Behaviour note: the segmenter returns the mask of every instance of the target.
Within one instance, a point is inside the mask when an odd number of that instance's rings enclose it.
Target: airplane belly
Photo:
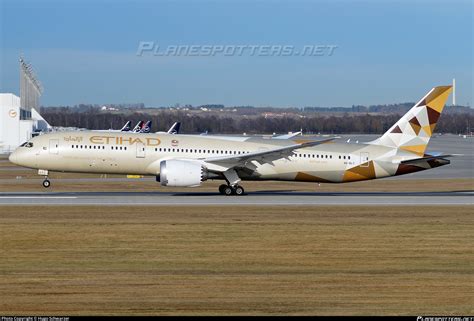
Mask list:
[[[41,169],[46,169],[52,171],[91,173],[118,174],[146,174],[146,169],[148,165],[149,161],[145,159],[135,160],[132,161],[126,157],[111,157],[104,155],[98,155],[94,157],[87,156],[67,155],[62,155],[52,156],[50,155],[46,158],[38,158],[37,167]]]
[[[298,160],[294,161],[288,160],[281,160],[274,162],[274,165],[267,164],[257,167],[256,172],[257,179],[268,180],[302,181],[307,182],[329,182],[334,183],[343,181],[342,180],[344,170],[336,166],[325,160],[311,160],[302,161]]]

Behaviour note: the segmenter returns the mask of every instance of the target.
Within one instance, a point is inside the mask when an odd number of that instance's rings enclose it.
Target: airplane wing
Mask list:
[[[320,141],[311,141],[298,144],[293,144],[288,146],[262,151],[244,154],[237,154],[225,156],[205,158],[201,159],[207,163],[218,165],[229,169],[229,168],[245,166],[248,163],[252,161],[256,161],[260,163],[270,163],[274,161],[282,158],[286,158],[293,155],[294,151],[295,150],[308,147],[311,147],[330,142],[335,139],[333,138]]]
[[[303,133],[300,131],[297,132],[289,134],[281,135],[273,137],[271,138],[274,139],[290,139]]]

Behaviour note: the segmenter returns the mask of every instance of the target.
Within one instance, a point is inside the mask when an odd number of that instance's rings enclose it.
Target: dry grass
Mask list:
[[[132,207],[21,207],[7,206],[0,209],[0,248],[2,255],[0,262],[0,314],[44,315],[107,314],[345,314],[469,315],[474,313],[474,233],[473,206],[447,207],[289,207],[142,207],[138,210]]]

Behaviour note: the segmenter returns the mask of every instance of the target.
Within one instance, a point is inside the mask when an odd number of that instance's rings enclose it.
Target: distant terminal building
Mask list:
[[[0,153],[10,153],[18,146],[32,137],[51,130],[51,126],[42,118],[38,111],[39,107],[39,100],[43,90],[41,84],[37,79],[31,65],[27,63],[20,57],[20,97],[12,93],[0,93]]]

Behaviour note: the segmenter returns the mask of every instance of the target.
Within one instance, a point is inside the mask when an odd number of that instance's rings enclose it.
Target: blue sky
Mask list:
[[[45,88],[42,105],[72,105],[82,103],[98,103],[143,102],[148,106],[217,103],[228,105],[283,106],[344,106],[415,101],[434,85],[449,84],[454,76],[457,82],[457,103],[472,105],[473,91],[472,25],[473,1],[353,1],[347,0],[325,1],[196,1],[106,0],[86,1],[0,0],[0,91],[18,93],[18,57],[21,52],[34,66]],[[139,41],[154,41],[162,47],[169,45],[289,45],[299,49],[306,45],[337,45],[333,56],[235,56],[191,57],[187,56],[161,57],[151,55],[136,56]]]

